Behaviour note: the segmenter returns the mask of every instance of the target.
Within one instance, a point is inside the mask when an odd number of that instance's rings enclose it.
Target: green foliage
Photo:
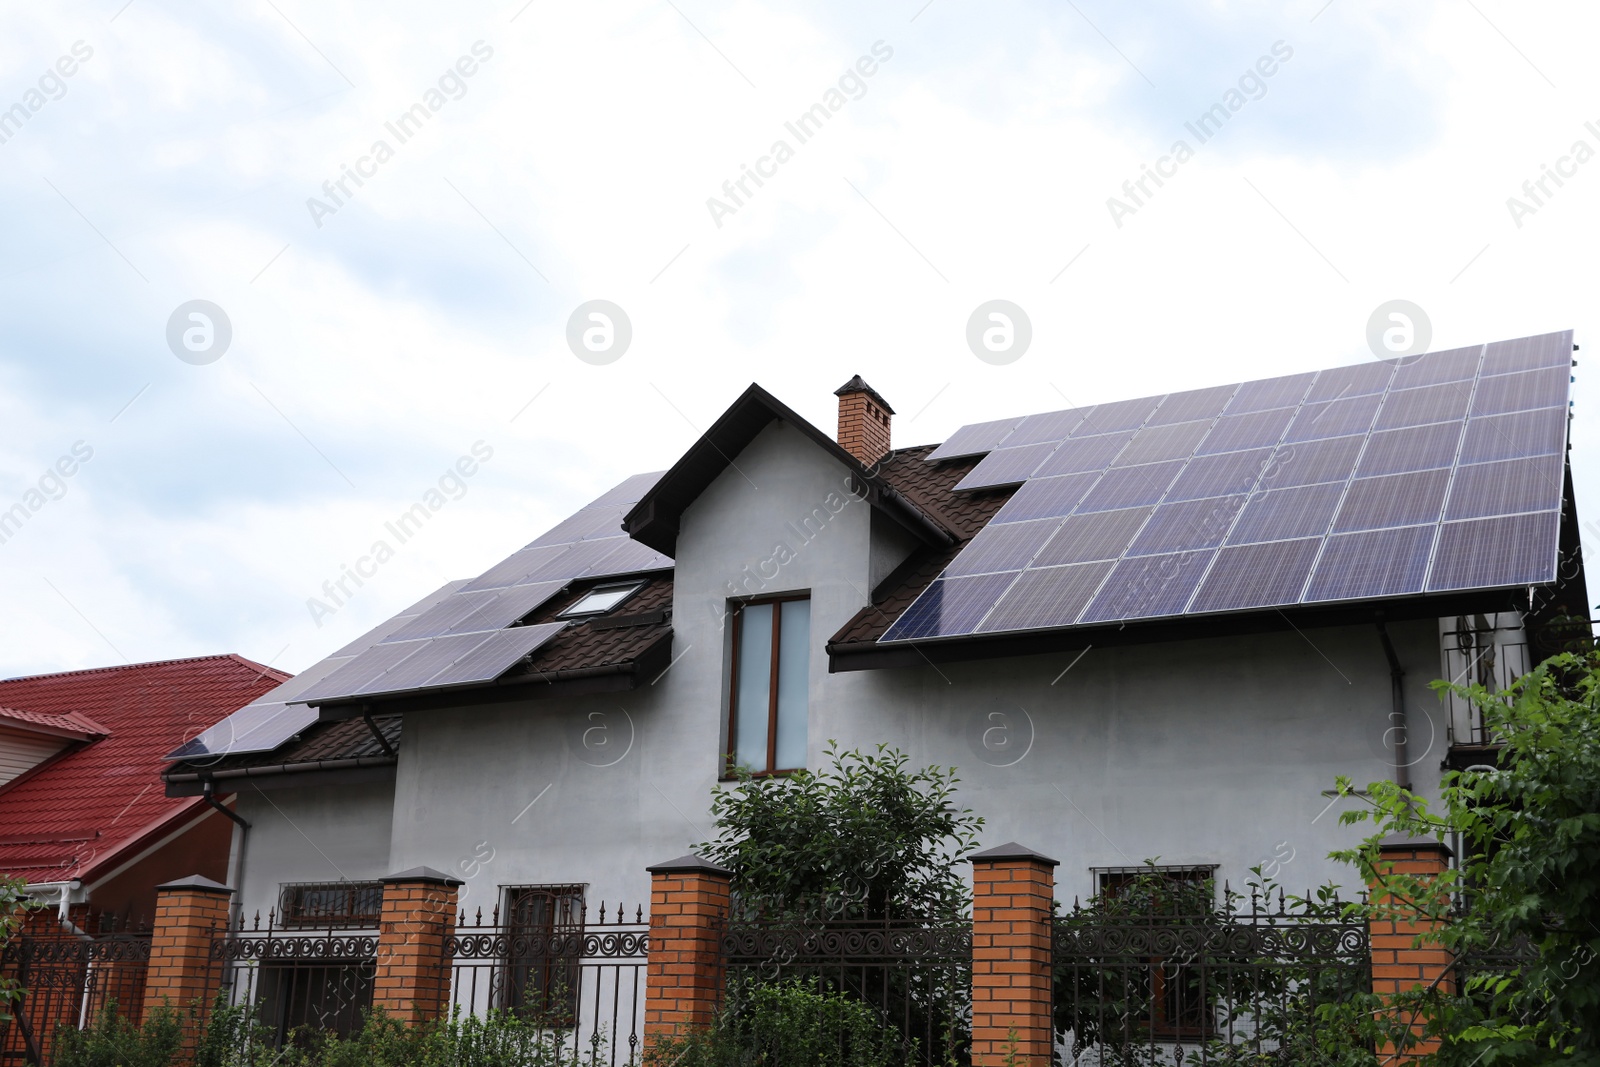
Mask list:
[[[1371,1005],[1347,1004],[1345,1013],[1381,1040],[1408,1037],[1404,1030],[1413,1022],[1424,1035],[1443,1038],[1440,1065],[1600,1064],[1600,806],[1600,656],[1566,653],[1552,658],[1502,692],[1435,683],[1435,688],[1453,690],[1480,708],[1491,735],[1504,746],[1497,770],[1446,774],[1437,806],[1386,781],[1367,786],[1369,808],[1344,814],[1346,823],[1370,822],[1376,831],[1358,848],[1334,854],[1382,885],[1367,913],[1376,920],[1412,912],[1443,924],[1417,942],[1444,947],[1469,963],[1470,979],[1458,994],[1439,987],[1416,990],[1395,1001],[1398,1013],[1372,1012]],[[1432,879],[1381,871],[1379,845],[1388,836],[1460,840],[1460,866]]]
[[[19,878],[0,877],[0,947],[7,945],[19,934],[28,911],[41,905],[25,893],[26,881]],[[13,1018],[9,1007],[25,994],[17,978],[9,976],[0,976],[0,1023],[5,1023]]]
[[[81,1031],[71,1026],[62,1026],[56,1031],[53,1061],[54,1067],[169,1067],[175,1063],[182,1045],[184,1020],[182,1014],[168,1007],[152,1008],[142,1026],[137,1026],[112,1002],[107,1004],[89,1028]]]
[[[841,752],[831,740],[821,770],[758,778],[742,772],[736,784],[713,791],[712,806],[718,838],[695,846],[702,854],[733,872],[736,899],[747,917],[800,920],[893,919],[957,919],[970,905],[967,887],[955,864],[974,849],[982,819],[953,802],[957,780],[953,768],[908,769],[908,756],[880,744],[874,752]]]
[[[823,990],[816,979],[738,986],[729,990],[729,1003],[709,1029],[658,1042],[645,1062],[654,1067],[900,1067],[911,1061],[897,1031],[881,1022],[869,1007],[852,998]]]

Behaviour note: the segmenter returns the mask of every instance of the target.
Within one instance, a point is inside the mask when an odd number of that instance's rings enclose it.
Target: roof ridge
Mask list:
[[[280,681],[285,681],[294,676],[276,668],[250,660],[236,653],[232,652],[145,662],[27,675],[0,678],[0,686],[13,682],[31,681],[155,667],[163,667],[214,660],[234,660],[253,669],[285,675]]]

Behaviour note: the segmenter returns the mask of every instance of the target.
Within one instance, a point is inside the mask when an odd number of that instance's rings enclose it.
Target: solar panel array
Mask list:
[[[961,427],[928,461],[984,456],[954,488],[965,491],[1020,486],[1006,504],[885,633],[886,642],[1110,623],[1135,620],[1539,583],[1554,580],[1567,438],[1572,336],[1570,331],[1455,350]]]
[[[306,702],[444,688],[492,681],[547,642],[568,624],[514,625],[575,581],[672,568],[673,560],[634,541],[621,531],[622,516],[660,479],[660,472],[632,476],[476,579],[452,582],[176,749],[167,758],[190,760],[272,750],[317,720],[318,714]]]

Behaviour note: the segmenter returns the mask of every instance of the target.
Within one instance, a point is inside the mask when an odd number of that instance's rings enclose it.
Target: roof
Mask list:
[[[80,741],[92,740],[107,735],[109,730],[89,717],[76,712],[57,714],[33,712],[0,706],[0,726],[29,733]]]
[[[842,386],[834,391],[836,396],[842,397],[848,395],[863,393],[869,396],[890,415],[895,414],[894,410],[883,397],[857,374]]]
[[[194,813],[200,801],[167,798],[159,780],[165,752],[289,678],[287,674],[231,654],[0,680],[0,705],[33,720],[57,720],[95,727],[100,737],[72,747],[0,788],[0,872],[36,882],[89,879],[141,848],[156,835]]]
[[[681,515],[767,425],[778,420],[786,422],[847,468],[859,484],[859,497],[930,545],[948,545],[954,534],[938,514],[920,507],[904,496],[882,474],[877,463],[869,468],[835,441],[758,385],[752,384],[626,514],[622,526],[636,540],[666,555],[674,555]]]

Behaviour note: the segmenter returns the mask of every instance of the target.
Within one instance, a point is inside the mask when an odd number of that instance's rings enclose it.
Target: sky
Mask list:
[[[1600,11],[1585,4],[1463,0],[1399,5],[1353,0],[1129,4],[885,0],[871,5],[740,0],[413,2],[86,0],[27,5],[0,5],[0,509],[26,513],[0,536],[0,677],[229,652],[296,672],[450,580],[477,574],[630,474],[666,468],[753,381],[821,427],[834,427],[837,386],[859,373],[896,408],[895,445],[934,443],[968,422],[1373,360],[1367,324],[1391,300],[1414,304],[1436,350],[1565,329],[1594,344],[1600,263],[1584,252],[1600,218],[1600,75],[1590,55]],[[325,589],[432,490],[444,500],[430,521],[329,612]],[[1580,519],[1600,500],[1600,423],[1586,407],[1584,352],[1578,354],[1572,460]],[[994,299],[1022,309],[1031,337],[998,355],[969,345],[969,319]]]

